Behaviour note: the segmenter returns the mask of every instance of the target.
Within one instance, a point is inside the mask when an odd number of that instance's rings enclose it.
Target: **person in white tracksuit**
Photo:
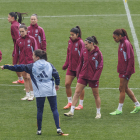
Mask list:
[[[64,134],[60,128],[59,115],[57,108],[56,90],[58,90],[60,81],[59,75],[57,71],[51,63],[47,62],[47,55],[45,51],[38,49],[33,52],[33,57],[34,63],[29,64],[25,65],[24,64],[11,66],[8,65],[0,66],[3,69],[8,69],[14,71],[20,72],[24,71],[30,74],[32,82],[32,84],[34,92],[34,96],[36,97],[37,111],[37,123],[38,127],[37,134],[40,135],[41,135],[42,118],[45,100],[46,96],[47,97],[52,111],[55,123],[57,129],[57,133],[60,135],[62,135]],[[55,81],[53,80],[55,79]],[[53,78],[54,76],[54,79]]]

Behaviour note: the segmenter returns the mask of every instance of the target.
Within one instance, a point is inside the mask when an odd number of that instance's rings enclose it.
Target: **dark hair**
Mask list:
[[[77,36],[81,38],[82,34],[81,30],[79,26],[77,26],[73,28],[69,31],[75,33],[76,34],[80,34]]]
[[[126,36],[127,40],[129,40],[130,41],[128,36],[126,30],[122,28],[123,29],[117,29],[112,33],[118,36],[121,35],[122,37]]]
[[[31,17],[34,16],[38,19],[38,18],[37,14],[32,14]]]
[[[17,15],[18,17],[18,22],[21,23],[24,18],[22,15],[25,14],[27,15],[27,13],[14,12],[10,12],[9,14],[12,18],[13,16],[16,21],[17,19]]]
[[[90,37],[88,37],[84,40],[91,44],[92,41],[93,45],[95,44],[98,45],[99,44],[96,37],[94,36]]]
[[[44,51],[40,49],[38,49],[34,51],[35,56],[41,58],[39,59],[43,59],[47,61],[47,53]]]
[[[19,26],[19,30],[21,28],[25,28],[23,29],[27,30],[27,26],[23,23]]]

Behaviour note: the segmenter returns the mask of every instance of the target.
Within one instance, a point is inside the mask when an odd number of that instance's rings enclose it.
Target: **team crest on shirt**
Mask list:
[[[27,48],[30,48],[30,44],[29,45],[28,43]]]
[[[123,48],[120,48],[121,53],[123,50]]]
[[[78,47],[78,43],[76,43],[75,46]]]
[[[32,41],[30,39],[26,42],[30,43]]]
[[[98,53],[97,52],[93,55],[96,56],[97,56]]]
[[[37,30],[36,28],[35,33],[38,33],[38,29]]]
[[[79,49],[75,48],[75,52],[76,51]]]
[[[95,60],[95,57],[92,57],[92,60]]]

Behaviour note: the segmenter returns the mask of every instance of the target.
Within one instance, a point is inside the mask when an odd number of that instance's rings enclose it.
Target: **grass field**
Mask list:
[[[132,44],[134,44],[126,13],[124,6],[123,0],[55,0],[0,0],[0,49],[3,53],[3,59],[0,65],[9,64],[13,63],[11,55],[13,50],[13,44],[10,33],[10,23],[8,23],[7,18],[9,12],[28,12],[28,17],[27,15],[23,21],[28,27],[30,23],[29,16],[36,12],[39,16],[38,23],[45,31],[47,42],[47,47],[48,61],[54,65],[60,74],[61,80],[60,89],[57,93],[58,109],[60,117],[62,130],[66,133],[70,133],[68,137],[57,136],[52,114],[47,99],[45,105],[43,118],[42,131],[42,135],[40,136],[36,135],[36,102],[21,101],[20,99],[25,95],[24,86],[21,85],[17,86],[12,85],[12,81],[17,79],[16,74],[8,70],[0,71],[0,140],[57,140],[61,139],[74,140],[115,140],[137,140],[140,136],[139,130],[140,124],[139,122],[140,118],[140,113],[134,114],[129,114],[133,109],[134,104],[126,95],[126,97],[123,109],[123,114],[119,116],[110,116],[109,113],[115,110],[118,106],[119,92],[118,90],[119,82],[118,74],[116,69],[117,65],[117,56],[118,44],[115,43],[112,37],[113,31],[118,28],[125,28],[127,31]],[[63,106],[67,105],[67,100],[64,86],[66,71],[61,70],[65,61],[67,48],[67,43],[69,39],[70,29],[77,25],[81,26],[82,33],[82,40],[89,36],[95,35],[99,42],[99,47],[102,52],[104,59],[104,68],[101,76],[99,89],[101,100],[101,108],[102,118],[98,120],[94,119],[96,112],[95,102],[90,88],[85,88],[84,109],[79,111],[75,111],[75,114],[73,118],[67,118],[62,114],[69,110],[63,110]],[[127,0],[127,1],[132,18],[138,40],[140,40],[140,11],[139,13],[140,0]],[[136,73],[130,78],[129,87],[133,88],[136,97],[140,102],[140,93],[139,81],[140,74],[138,60],[135,51],[135,65]],[[73,94],[76,81],[75,79],[72,85]]]

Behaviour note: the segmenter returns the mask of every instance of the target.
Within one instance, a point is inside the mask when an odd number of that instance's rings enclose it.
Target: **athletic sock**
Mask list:
[[[30,96],[30,92],[26,92],[26,96]]]
[[[31,95],[34,96],[34,92],[32,91],[30,91]]]
[[[67,97],[68,101],[68,103],[72,103],[72,97]]]
[[[79,100],[79,103],[82,107],[83,105],[83,101],[85,100]]]
[[[21,82],[23,79],[23,77],[18,77],[18,78]]]
[[[71,110],[70,110],[74,115],[75,106],[71,106]]]
[[[100,109],[102,108],[96,108],[97,110],[97,114],[100,114]]]
[[[118,108],[116,108],[120,111],[122,111],[123,103],[119,103]]]
[[[138,106],[136,107],[140,106],[140,103],[138,101],[134,103],[136,105],[134,106]]]

